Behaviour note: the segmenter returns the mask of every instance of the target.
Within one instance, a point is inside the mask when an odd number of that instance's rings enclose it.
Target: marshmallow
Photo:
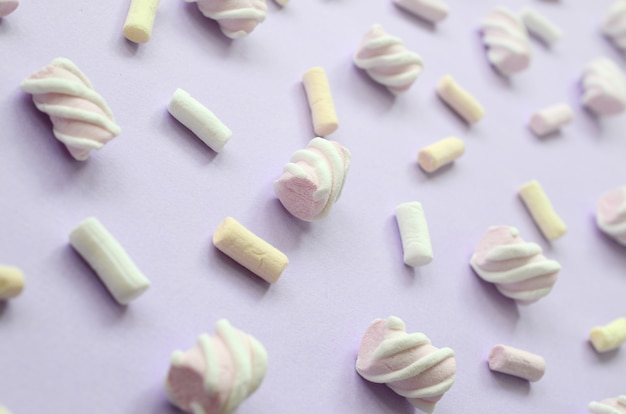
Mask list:
[[[519,236],[519,232],[516,228],[507,226],[495,226],[488,229],[487,233],[480,240],[470,261],[470,265],[480,278],[496,285],[497,290],[506,297],[516,300],[519,304],[526,305],[530,304],[549,294],[556,281],[561,265],[553,260],[549,260],[543,256],[541,247],[534,243],[527,243]]]
[[[605,233],[616,240],[619,243],[626,246],[626,185],[612,190],[602,195],[596,207],[596,222],[598,227]]]
[[[158,6],[160,0],[131,0],[131,3],[123,29],[124,34],[127,39],[135,43],[147,43],[150,39]]]
[[[603,326],[594,327],[589,334],[590,341],[597,352],[602,353],[610,351],[619,348],[626,340],[626,318],[621,317],[613,321],[607,325]]]
[[[619,49],[626,51],[626,0],[616,0],[608,9],[602,24],[602,30],[605,36],[609,38]]]
[[[561,29],[548,19],[530,7],[526,7],[520,12],[520,16],[526,28],[534,35],[549,45],[553,45],[555,43],[562,37],[563,33]]]
[[[456,366],[454,351],[449,348],[437,348],[432,345],[428,337],[422,333],[415,333],[407,334],[404,323],[399,317],[391,316],[387,319],[377,319],[373,321],[365,333],[360,343],[356,365],[357,372],[366,380],[377,383],[384,383],[396,393],[406,398],[415,407],[428,413],[432,413],[436,404],[452,386],[455,380]]]
[[[488,363],[491,370],[525,379],[531,382],[535,382],[541,379],[545,373],[546,365],[544,358],[538,355],[533,354],[526,351],[500,344],[494,346],[491,351],[488,358]]]
[[[268,364],[267,352],[261,343],[250,335],[233,327],[226,319],[220,319],[215,326],[216,336],[205,334],[199,336],[196,346],[185,352],[175,351],[171,357],[170,366],[165,383],[165,390],[170,401],[183,411],[195,414],[230,414],[248,397],[257,390],[265,376]]]
[[[215,247],[244,267],[263,279],[269,283],[275,283],[280,277],[282,273],[289,263],[288,258],[280,251],[250,231],[232,217],[226,217],[219,225],[213,236],[213,243]]]
[[[0,18],[4,17],[12,13],[19,5],[19,0],[0,0]]]
[[[385,86],[390,92],[398,94],[407,91],[419,76],[423,68],[423,61],[419,55],[406,49],[401,39],[386,33],[381,25],[376,24],[366,33],[353,59],[356,66],[365,70],[373,80]]]
[[[624,111],[626,107],[626,78],[620,68],[611,60],[602,56],[590,62],[586,67],[583,73],[582,80],[582,87],[583,91],[582,100],[583,105],[597,115],[605,116],[618,114]]]
[[[289,0],[274,0],[278,5],[282,6],[286,6],[288,4]]]
[[[189,3],[196,2],[199,9],[204,16],[217,21],[223,34],[232,39],[239,39],[248,35],[255,29],[257,25],[265,20],[267,12],[267,7],[266,0],[184,0]]]
[[[463,155],[465,148],[464,142],[458,138],[452,137],[448,137],[421,149],[418,154],[418,162],[421,168],[430,173],[435,171],[443,166],[448,164]]]
[[[519,194],[531,216],[541,231],[545,238],[551,241],[558,239],[566,233],[567,227],[560,217],[556,214],[550,201],[540,185],[535,179],[520,187]]]
[[[178,87],[174,93],[168,106],[168,110],[172,116],[188,128],[209,147],[216,152],[220,152],[232,136],[231,130],[227,127],[208,109],[195,99],[188,93]]]
[[[348,150],[336,142],[317,137],[310,141],[306,149],[296,151],[292,156],[289,163],[285,165],[282,176],[274,182],[274,190],[281,203],[289,213],[304,221],[314,221],[326,217],[341,194],[350,163],[351,156]]]
[[[325,70],[321,67],[313,67],[305,72],[302,79],[311,112],[314,129],[316,135],[323,137],[332,133],[338,129],[338,120],[333,101],[327,76]]]
[[[574,114],[572,108],[567,104],[562,103],[548,107],[534,113],[531,117],[529,124],[530,129],[538,136],[542,136],[558,130],[563,126],[571,122]]]
[[[11,414],[7,408],[0,406],[0,414]]]
[[[594,401],[588,404],[588,408],[591,413],[596,414],[626,414],[626,395],[622,395],[618,397],[606,399],[601,402]]]
[[[450,75],[446,75],[439,80],[437,87],[437,92],[440,98],[464,119],[468,124],[473,124],[479,121],[484,115],[484,110],[478,101],[465,90],[457,84],[455,80]]]
[[[505,75],[509,75],[524,70],[529,66],[532,56],[527,30],[519,18],[511,11],[503,7],[497,7],[482,21],[481,25],[483,42],[487,48],[487,56],[490,63],[500,72]]]
[[[97,219],[92,217],[83,221],[71,232],[69,237],[72,247],[77,251],[96,273],[118,303],[125,305],[138,297],[150,287],[150,282],[140,271],[118,242]]]
[[[20,269],[10,266],[4,266],[0,265],[0,301],[11,299],[19,295],[23,291],[25,282],[23,274]]]
[[[49,115],[53,125],[54,136],[65,145],[72,156],[77,160],[83,161],[89,157],[90,151],[101,148],[108,142],[120,133],[120,127],[116,124],[110,109],[102,97],[96,92],[88,79],[73,62],[64,58],[56,58],[47,66],[32,75],[21,83],[21,89],[25,92],[32,94],[34,103],[39,110]]]
[[[417,202],[409,202],[398,205],[395,210],[395,213],[401,237],[404,256],[403,259],[406,265],[414,267],[422,266],[430,263],[433,259],[433,254],[428,227],[421,203]]]
[[[438,22],[446,18],[449,12],[449,6],[441,0],[392,0],[399,7],[415,15],[433,23]]]

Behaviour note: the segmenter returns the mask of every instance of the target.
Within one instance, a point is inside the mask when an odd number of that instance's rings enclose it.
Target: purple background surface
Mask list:
[[[413,413],[413,407],[386,387],[361,380],[354,368],[359,340],[372,319],[392,315],[403,317],[409,331],[425,332],[436,346],[455,349],[458,367],[456,383],[438,405],[436,413],[585,413],[588,402],[626,393],[626,350],[597,355],[587,341],[589,329],[626,315],[626,250],[597,231],[593,219],[595,202],[604,191],[625,184],[626,115],[598,120],[580,107],[578,82],[582,68],[590,59],[606,54],[624,68],[626,61],[600,34],[599,24],[610,0],[501,1],[515,10],[529,4],[565,29],[565,37],[551,50],[532,38],[532,67],[506,80],[488,65],[476,27],[495,2],[450,0],[451,15],[436,28],[398,9],[388,0],[294,0],[282,9],[270,1],[267,19],[246,39],[231,42],[191,4],[173,0],[161,1],[151,42],[137,47],[122,36],[128,1],[57,0],[48,2],[23,1],[15,13],[0,20],[0,139],[0,262],[22,268],[28,280],[24,295],[0,307],[0,402],[16,413],[177,413],[167,401],[162,386],[172,350],[191,348],[200,332],[213,333],[214,322],[224,317],[263,342],[270,356],[269,370],[261,388],[240,407],[238,413]],[[341,128],[330,136],[352,151],[352,163],[341,198],[325,220],[309,224],[291,217],[275,198],[272,185],[293,152],[315,137],[300,76],[317,64],[327,69]],[[50,122],[19,89],[20,81],[59,55],[74,60],[107,100],[123,133],[84,163],[75,161],[53,136]],[[474,275],[468,264],[474,246],[490,225],[516,225],[524,239],[541,244],[547,257],[559,261],[563,269],[552,293],[534,305],[521,308]],[[91,269],[68,245],[68,233],[87,216],[99,217],[154,285],[126,309],[115,303]],[[395,98],[352,65],[351,57],[366,31],[377,22],[424,58],[426,70],[407,94]],[[228,214],[286,253],[291,262],[279,282],[271,287],[217,251],[210,239],[219,222]],[[235,133],[221,154],[214,153],[167,113],[166,106],[177,87],[185,89],[217,114]],[[415,270],[404,265],[393,211],[397,203],[422,201],[429,223],[435,257],[433,264]],[[543,355],[547,361],[546,376],[536,384],[488,371],[485,358],[495,343],[503,343]],[[517,196],[518,186],[532,179],[539,180],[570,231],[552,244],[544,240]],[[487,115],[470,129],[434,95],[437,80],[449,72],[484,105]],[[466,141],[466,154],[451,166],[428,176],[416,164],[417,149],[452,134]],[[539,140],[524,127],[532,111],[563,101],[575,107],[575,121],[561,132]]]

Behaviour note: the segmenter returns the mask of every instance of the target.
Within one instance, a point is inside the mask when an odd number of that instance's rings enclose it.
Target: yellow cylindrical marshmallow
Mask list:
[[[131,0],[130,6],[124,26],[123,31],[126,38],[135,43],[147,43],[150,39],[159,2],[159,0]]]
[[[418,154],[418,161],[421,168],[430,173],[435,171],[441,167],[452,162],[463,154],[465,149],[465,146],[463,141],[455,137],[448,137],[421,149]]]
[[[590,333],[590,341],[597,352],[603,353],[617,348],[626,341],[626,318],[621,317],[606,325],[593,328]]]
[[[280,277],[289,262],[286,255],[250,231],[232,217],[226,217],[219,225],[213,236],[214,246],[247,269],[254,273],[269,283],[275,283]]]
[[[327,76],[325,70],[321,67],[314,67],[305,72],[303,78],[303,82],[311,111],[313,124],[315,133],[319,136],[324,137],[338,129],[338,120],[333,101]]]
[[[535,179],[523,185],[519,190],[519,194],[536,224],[540,229],[546,239],[551,240],[555,240],[559,238],[567,231],[567,227],[560,217],[556,214],[550,201],[539,183]]]
[[[476,99],[460,86],[456,82],[450,75],[447,75],[440,79],[437,88],[437,92],[441,99],[445,102],[467,122],[473,124],[479,121],[484,115],[484,109]]]
[[[11,299],[19,295],[23,291],[25,282],[23,274],[20,269],[10,266],[0,266],[0,300],[6,300]]]

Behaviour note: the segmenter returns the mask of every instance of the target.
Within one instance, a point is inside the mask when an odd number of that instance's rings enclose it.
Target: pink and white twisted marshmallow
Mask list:
[[[621,70],[614,61],[605,57],[601,57],[595,59],[588,63],[584,70],[582,80],[583,95],[582,98],[583,105],[588,108],[597,115],[614,115],[623,112],[626,107],[626,78]]]
[[[190,3],[197,2],[197,6],[204,16],[217,21],[224,35],[232,39],[239,39],[248,35],[255,29],[257,25],[265,20],[267,12],[267,7],[266,0],[184,0]]]
[[[609,38],[619,49],[626,51],[626,0],[617,0],[608,9],[602,24],[602,30],[605,36]]]
[[[600,402],[592,401],[588,406],[590,412],[594,414],[626,414],[626,395],[622,395],[618,397],[606,399]]]
[[[601,197],[596,208],[597,211],[596,220],[598,227],[605,233],[626,247],[626,185],[604,193]]]
[[[508,75],[524,70],[529,66],[532,56],[530,42],[527,30],[523,23],[518,16],[511,11],[503,7],[497,7],[482,21],[481,25],[483,42],[487,48],[487,56],[490,63],[503,74]]]

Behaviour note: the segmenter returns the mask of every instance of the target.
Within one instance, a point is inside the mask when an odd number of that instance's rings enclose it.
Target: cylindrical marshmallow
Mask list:
[[[421,168],[430,173],[434,172],[441,167],[452,162],[464,153],[465,146],[463,141],[455,137],[448,137],[421,149],[418,154],[418,161]]]
[[[92,217],[81,222],[70,234],[69,238],[72,246],[85,260],[96,273],[118,303],[127,304],[138,297],[150,287],[150,281],[144,276],[114,237],[108,231],[97,219]]]
[[[526,6],[520,13],[520,16],[524,24],[529,31],[549,45],[553,44],[561,38],[563,34],[562,30],[544,16],[533,9]]]
[[[563,126],[571,122],[574,114],[572,109],[568,104],[562,103],[548,107],[534,113],[529,122],[529,126],[533,133],[539,136],[542,136],[558,130]]]
[[[160,0],[131,0],[131,3],[123,29],[124,34],[127,39],[135,43],[147,43],[150,39],[158,6]]]
[[[213,243],[218,249],[241,265],[266,281],[270,283],[275,283],[280,277],[289,262],[286,255],[250,231],[232,217],[226,217],[219,225],[213,236]]]
[[[17,267],[7,266],[0,266],[0,300],[6,300],[11,299],[19,295],[23,291],[25,283],[23,273]]]
[[[232,136],[231,130],[226,126],[208,109],[195,99],[189,93],[179,88],[177,88],[168,106],[168,110],[172,116],[188,128],[209,147],[216,152],[220,152]]]
[[[289,0],[274,0],[278,5],[282,6],[286,6],[288,4]]]
[[[543,357],[529,352],[500,344],[493,347],[488,357],[489,368],[493,371],[503,373],[525,379],[532,382],[536,382],[542,378],[545,372],[546,367],[546,363]]]
[[[626,318],[621,317],[615,320],[608,324],[609,325],[594,327],[591,331],[589,337],[592,344],[596,351],[601,353],[610,351],[619,347],[626,341]]]
[[[2,406],[0,406],[0,414],[11,414],[8,409]],[[1,2],[0,4],[1,6]]]
[[[437,86],[437,91],[440,98],[445,102],[467,122],[473,124],[479,121],[484,115],[484,110],[480,103],[471,95],[459,85],[456,82],[449,74],[441,78]]]
[[[560,238],[567,231],[567,227],[560,217],[556,213],[550,201],[539,183],[535,179],[523,185],[519,190],[519,194],[531,215],[534,221],[541,231],[545,238],[551,241]]]
[[[433,255],[429,232],[427,223],[421,203],[417,202],[409,202],[398,205],[395,210],[395,213],[400,233],[403,250],[403,260],[406,265],[414,267],[422,266],[430,263],[433,259]]]
[[[0,0],[0,18],[4,17],[12,13],[19,5],[19,0]]]
[[[396,5],[407,11],[428,21],[435,23],[440,21],[446,18],[449,12],[449,6],[441,0],[393,0]]]
[[[314,129],[315,133],[319,136],[324,137],[338,129],[338,120],[327,76],[325,70],[321,67],[313,67],[305,72],[302,80],[306,93],[311,112]]]

